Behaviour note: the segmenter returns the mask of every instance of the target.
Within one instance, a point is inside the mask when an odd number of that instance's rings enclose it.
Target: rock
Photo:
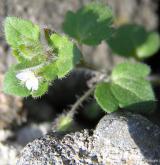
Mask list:
[[[10,130],[8,130],[0,129],[0,142],[5,141],[9,138],[13,136],[13,132]]]
[[[8,10],[8,14],[11,15],[21,17],[32,20],[34,22],[36,22],[41,25],[44,26],[44,25],[50,28],[60,31],[62,22],[65,14],[68,10],[74,10],[79,7],[79,1],[69,0],[68,1],[62,0],[61,1],[57,0],[43,0],[39,1],[35,0],[27,0],[29,1],[23,0],[8,0],[7,2]]]
[[[10,130],[0,129],[0,165],[15,165],[17,161],[17,158],[20,152],[20,151],[27,143],[32,141],[37,138],[44,136],[50,129],[50,123],[33,124],[33,123],[29,125],[24,127],[23,127],[16,132],[16,131],[14,132]]]
[[[0,60],[0,90],[1,88],[1,78],[11,64],[15,63],[15,59],[11,55],[9,48],[6,43],[4,37],[4,30],[2,24],[6,16],[15,16],[30,20],[42,26],[46,25],[46,26],[56,30],[63,32],[61,26],[65,15],[68,10],[75,10],[82,6],[91,1],[92,0],[67,0],[69,1],[61,0],[62,1],[56,0],[26,0],[0,0]],[[108,0],[107,2],[112,6],[113,10],[118,18],[118,24],[120,24],[129,21],[137,22],[142,24],[146,27],[150,29],[156,29],[158,24],[156,12],[156,7],[159,1],[147,0],[123,0],[123,4],[118,0]],[[26,114],[20,110],[19,105],[23,101],[19,98],[9,96],[0,91],[0,112],[2,115],[0,113],[0,128],[7,127],[16,121],[24,121],[25,116],[21,116],[18,114]],[[111,69],[112,65],[120,62],[124,60],[117,56],[110,56],[110,52],[105,42],[104,42],[97,47],[98,48],[93,48],[85,46],[83,48],[84,56],[88,64],[94,66],[94,68],[105,69]],[[106,3],[106,0],[102,0],[102,2]]]
[[[50,125],[51,124],[47,123],[36,124],[33,123],[29,125],[21,128],[16,134],[17,143],[23,146],[37,138],[44,136],[50,129]]]
[[[96,153],[101,153],[102,159],[103,157],[103,162],[108,163],[113,165],[122,164],[142,165],[149,164],[156,164],[157,161],[159,165],[160,159],[160,128],[156,125],[155,125],[145,118],[143,116],[135,114],[129,113],[112,113],[114,114],[107,115],[103,117],[97,126],[94,132],[94,139],[95,137],[94,143],[95,141],[94,149]]]
[[[22,148],[22,147],[17,144],[13,145],[9,145],[0,143],[0,165],[15,165],[17,160],[18,155],[20,151]]]
[[[68,134],[64,136],[54,133],[50,133],[50,134],[43,137],[44,138],[37,139],[31,143],[28,144],[24,149],[21,154],[21,158],[17,161],[17,165],[44,165],[48,164],[57,165],[63,165],[61,164],[67,165],[71,164],[72,165],[80,165],[91,164],[98,165],[97,158],[95,154],[90,152],[93,147],[92,144],[93,137],[88,134],[90,133],[86,130],[82,131],[84,132],[79,132],[72,134]]]
[[[26,121],[26,117],[25,112],[22,108],[22,99],[20,97],[16,97],[7,95],[3,92],[0,90],[0,129],[7,128],[11,126],[11,125],[20,124],[25,121]],[[4,77],[5,76],[0,73],[0,89],[2,89],[2,85]]]
[[[116,24],[122,24],[130,22],[128,23],[137,23],[145,26],[145,28],[152,30],[157,28],[158,26],[158,18],[156,12],[158,8],[158,1],[154,0],[155,1],[151,0],[123,0],[123,4],[121,1],[117,0],[107,0],[109,1],[103,0],[104,2],[108,4],[112,7],[117,19]]]
[[[82,132],[71,133],[64,135],[53,132],[47,135],[28,144],[23,150],[20,155],[17,165],[32,165],[53,164],[59,165],[63,164],[66,165],[70,164],[75,165],[82,165],[86,164],[95,165],[104,165],[108,164],[117,165],[129,164],[134,165],[147,165],[151,164],[158,165],[160,156],[160,128],[152,123],[148,120],[140,115],[136,115],[131,113],[112,113],[114,114],[109,114],[103,117],[97,126],[92,136],[92,131],[83,130]]]

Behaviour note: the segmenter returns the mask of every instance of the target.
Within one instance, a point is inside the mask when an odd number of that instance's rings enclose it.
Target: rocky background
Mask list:
[[[33,100],[29,98],[22,100],[21,98],[5,95],[2,91],[2,84],[5,72],[10,65],[15,62],[10,53],[9,48],[4,39],[3,28],[3,22],[6,16],[16,16],[28,19],[42,26],[46,26],[63,33],[61,26],[65,13],[69,10],[75,11],[81,6],[92,0],[4,0],[0,0],[0,165],[12,165],[16,164],[17,159],[22,148],[29,142],[33,141],[35,138],[45,136],[28,145],[22,152],[19,165],[28,162],[31,164],[44,165],[48,162],[59,164],[86,164],[106,164],[107,162],[111,164],[133,164],[137,165],[136,160],[140,164],[159,164],[153,160],[157,161],[159,148],[159,128],[140,116],[132,116],[132,114],[127,115],[121,114],[122,120],[118,117],[113,115],[107,116],[103,118],[94,131],[84,131],[61,136],[54,133],[44,136],[49,130],[55,131],[53,122],[57,115],[63,111],[68,109],[69,105],[73,104],[76,99],[76,95],[81,95],[87,88],[87,81],[91,76],[90,71],[78,70],[74,71],[71,75],[61,81],[57,81],[54,86],[47,95],[37,100]],[[104,3],[108,3],[113,9],[117,18],[115,23],[119,25],[130,21],[145,25],[146,29],[158,29],[158,0],[100,0]],[[109,68],[113,65],[123,60],[123,59],[116,56],[109,56],[110,52],[104,42],[96,48],[92,48],[84,46],[83,50],[86,59],[88,63],[100,69],[103,67]],[[77,114],[76,120],[78,124],[75,129],[90,128],[94,128],[98,121],[104,114],[100,111],[94,121],[85,114]],[[75,151],[68,148],[70,155],[65,155],[64,151],[69,142],[75,146]],[[100,130],[102,130],[101,123],[105,124],[103,120],[107,120],[103,135],[99,135]],[[152,66],[153,61],[160,58],[157,56],[146,62]],[[115,136],[114,132],[117,132],[116,137],[121,140],[117,142],[116,139],[109,138]],[[54,145],[55,149],[47,148],[48,144]],[[102,146],[102,151],[100,152],[96,144]],[[139,126],[137,118],[141,121],[140,125],[139,130],[135,129]],[[80,110],[85,110],[88,105],[87,103]],[[153,69],[160,71],[157,64]],[[117,119],[110,123],[112,117]],[[48,156],[43,156],[44,151]],[[154,136],[148,139],[150,134]],[[124,150],[126,146],[127,150],[124,154]],[[109,148],[107,151],[103,146]],[[143,137],[138,137],[139,133]],[[131,155],[131,160],[127,155]],[[102,141],[106,144],[101,145]],[[119,134],[119,129],[122,132]],[[147,143],[149,140],[152,143]],[[106,124],[109,122],[109,126]],[[91,148],[94,148],[93,152]],[[149,151],[149,148],[153,149]]]

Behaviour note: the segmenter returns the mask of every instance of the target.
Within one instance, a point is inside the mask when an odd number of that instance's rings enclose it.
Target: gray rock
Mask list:
[[[22,148],[22,147],[17,144],[7,145],[9,144],[4,144],[0,142],[0,165],[15,165],[17,161],[18,157],[18,155],[20,151]]]
[[[44,136],[50,129],[50,123],[46,123],[36,124],[33,123],[31,124],[21,128],[16,134],[16,137],[17,143],[23,146],[32,141],[36,139],[37,138]]]
[[[103,117],[97,126],[94,132],[95,143],[94,147],[94,151],[101,154],[102,158],[103,158],[103,162],[107,163],[108,162],[113,165],[129,164],[129,163],[133,165],[157,164],[155,163],[160,164],[160,128],[152,123],[148,120],[142,116],[140,115],[129,113],[112,113],[114,114],[107,115]]]
[[[107,165],[105,164],[120,165],[128,164],[135,165],[147,165],[151,164],[158,165],[160,161],[160,128],[152,123],[148,120],[140,115],[136,115],[129,113],[114,113],[105,116],[99,123],[92,136],[92,131],[85,131],[62,135],[52,132],[47,135],[28,144],[23,150],[17,163],[17,165],[42,165],[49,164],[54,165],[54,164],[58,165],[62,164],[69,165],[67,164],[76,165],[83,165],[87,164],[92,165]]]
[[[55,133],[51,133],[42,138],[36,140],[25,147],[21,154],[21,156],[17,163],[17,165],[45,165],[49,164],[54,165],[63,165],[61,164],[70,165],[68,164],[75,165],[96,164],[98,165],[97,159],[96,155],[91,152],[91,150],[93,147],[92,145],[93,137],[88,134],[90,133],[86,130],[82,131],[84,132],[79,132],[72,134],[68,134],[64,136]]]

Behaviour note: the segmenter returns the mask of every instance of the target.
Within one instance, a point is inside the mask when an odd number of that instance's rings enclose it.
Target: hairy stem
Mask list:
[[[93,86],[84,93],[85,94],[81,96],[75,103],[75,105],[74,103],[71,109],[68,113],[68,115],[71,115],[73,117],[76,111],[83,102],[93,93],[96,86],[95,84],[94,86]]]
[[[97,79],[94,85],[93,85],[79,98],[75,103],[75,105],[74,103],[71,109],[68,113],[67,115],[71,116],[72,117],[73,117],[76,111],[79,107],[81,104],[82,106],[82,104],[94,91],[96,87],[97,83],[98,83],[105,80],[108,81],[110,81],[110,77],[109,75],[107,79],[106,76],[102,76],[101,73],[99,78],[95,78]]]

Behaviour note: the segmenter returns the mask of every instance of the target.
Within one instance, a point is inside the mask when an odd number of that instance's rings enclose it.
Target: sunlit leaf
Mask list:
[[[118,102],[114,96],[111,91],[110,84],[108,83],[102,82],[104,83],[99,83],[96,88],[95,93],[95,97],[98,103],[104,111],[108,112],[109,113],[116,111],[118,108]]]
[[[150,73],[150,68],[145,64],[139,63],[123,62],[125,63],[121,63],[116,66],[112,71],[112,78],[115,82],[117,79],[124,78],[128,78],[132,79],[139,78],[146,78],[146,75],[147,77]]]
[[[143,44],[138,47],[137,51],[137,55],[138,57],[144,59],[142,58],[147,58],[153,55],[159,50],[160,46],[160,37],[158,33],[154,32],[150,32],[150,34],[149,32],[146,40]]]
[[[58,75],[59,78],[63,77],[70,72],[79,61],[81,57],[81,54],[79,50],[73,42],[69,40],[66,36],[61,36],[57,34],[53,34],[52,36],[51,34],[51,39],[53,46],[57,49],[58,53],[57,51],[58,56],[56,62],[57,67],[58,71],[57,75]]]
[[[154,107],[155,109],[155,98],[153,90],[150,83],[148,82],[146,78],[150,71],[149,67],[146,65],[138,63],[133,63],[135,64],[129,63],[123,63],[121,64],[120,64],[114,68],[111,76],[112,78],[111,90],[113,94],[118,101],[121,108],[131,109],[135,111],[137,110],[145,112],[149,112],[153,110]]]
[[[4,24],[5,36],[8,43],[10,45],[15,48],[16,48],[20,45],[22,45],[26,43],[26,42],[30,42],[31,43],[39,40],[39,35],[40,31],[38,26],[33,24],[33,23],[27,20],[22,19],[15,17],[7,17]]]

